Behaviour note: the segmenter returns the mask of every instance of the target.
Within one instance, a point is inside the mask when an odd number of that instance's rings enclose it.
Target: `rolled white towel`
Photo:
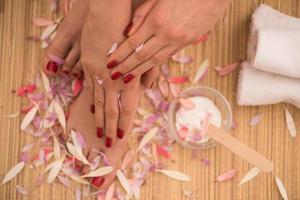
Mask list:
[[[240,105],[260,105],[275,104],[281,102],[285,102],[290,103],[300,108],[300,79],[292,78],[287,77],[266,72],[255,69],[251,67],[249,62],[242,62],[242,68],[240,72],[237,93],[237,103]]]
[[[262,3],[253,13],[251,21],[250,33],[247,51],[248,59],[251,63],[253,67],[266,71],[296,78],[300,78],[300,71],[299,54],[300,48],[299,44],[300,36],[300,19],[286,15]]]

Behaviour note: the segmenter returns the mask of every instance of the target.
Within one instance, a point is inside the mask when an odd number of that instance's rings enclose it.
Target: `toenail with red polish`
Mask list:
[[[95,111],[95,105],[94,104],[90,106],[90,110],[92,114],[93,113],[94,115]]]
[[[69,71],[67,70],[63,70],[62,73],[66,75],[70,74],[69,73]]]
[[[107,68],[110,69],[118,65],[119,64],[118,61],[114,60],[111,61],[107,64]]]
[[[93,177],[91,182],[94,186],[99,187],[102,185],[103,185],[103,184],[105,180],[105,178],[101,177],[94,177],[94,179]]]
[[[108,147],[108,148],[112,146],[112,138],[108,137],[106,137],[105,142],[105,146]]]
[[[103,128],[99,127],[97,129],[97,137],[102,138],[103,136]]]
[[[117,132],[117,136],[120,140],[121,139],[124,137],[124,131],[122,129],[118,129]]]
[[[123,36],[128,36],[128,35],[131,30],[133,26],[133,24],[134,23],[130,22],[125,29],[123,33],[125,35]]]
[[[78,76],[78,74],[74,73],[72,73],[73,77],[77,78]]]
[[[126,75],[123,79],[123,82],[126,84],[130,82],[134,77],[132,74],[130,74]]]
[[[112,80],[117,80],[121,75],[122,77],[122,73],[120,72],[116,72],[112,74],[111,77]]]
[[[58,69],[58,64],[53,61],[49,61],[47,65],[47,70],[54,73],[57,73]]]

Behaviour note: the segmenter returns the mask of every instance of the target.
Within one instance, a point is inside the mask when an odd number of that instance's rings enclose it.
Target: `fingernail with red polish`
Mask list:
[[[126,84],[130,82],[134,77],[132,74],[129,74],[123,78],[123,82]]]
[[[117,62],[119,61],[113,60],[107,64],[107,68],[110,69],[118,65],[119,63]]]
[[[94,104],[90,106],[90,110],[92,114],[93,113],[94,115],[95,111],[95,105]]]
[[[108,147],[108,148],[112,146],[112,138],[108,137],[106,137],[105,142],[105,146]]]
[[[134,23],[130,22],[125,29],[123,33],[125,35],[123,36],[128,36],[128,35],[131,30],[133,26],[133,24]]]
[[[102,185],[103,185],[103,184],[105,180],[105,178],[101,177],[94,177],[94,179],[93,177],[91,182],[94,186],[99,187]]]
[[[100,138],[104,137],[103,136],[103,128],[99,127],[97,127],[97,136]]]
[[[112,80],[117,80],[121,75],[122,77],[122,73],[120,72],[116,72],[112,74],[111,77]]]
[[[62,73],[66,75],[70,74],[69,73],[69,71],[67,70],[63,70]]]
[[[57,73],[58,69],[58,64],[53,61],[49,61],[47,65],[47,70],[54,73]]]
[[[72,73],[72,76],[76,78],[78,77],[78,74],[74,73]]]
[[[124,131],[120,129],[118,129],[117,132],[117,136],[120,140],[121,139],[124,137]]]

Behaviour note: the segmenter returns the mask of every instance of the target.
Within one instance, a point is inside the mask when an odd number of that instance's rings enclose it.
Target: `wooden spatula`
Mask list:
[[[262,155],[250,148],[246,145],[242,143],[232,136],[225,131],[210,124],[210,125],[206,133],[206,135],[213,139],[230,150],[231,151],[244,159],[255,166],[259,169],[264,172],[271,172],[273,169],[273,163]]]

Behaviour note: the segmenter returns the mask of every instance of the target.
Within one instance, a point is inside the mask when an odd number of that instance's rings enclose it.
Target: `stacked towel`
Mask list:
[[[300,23],[300,19],[286,15],[277,11],[266,5],[262,4],[255,11],[252,16],[251,26],[247,52],[249,62],[243,62],[238,85],[238,95],[237,100],[239,105],[261,105],[278,103],[282,101],[294,104],[295,105],[300,108]]]

